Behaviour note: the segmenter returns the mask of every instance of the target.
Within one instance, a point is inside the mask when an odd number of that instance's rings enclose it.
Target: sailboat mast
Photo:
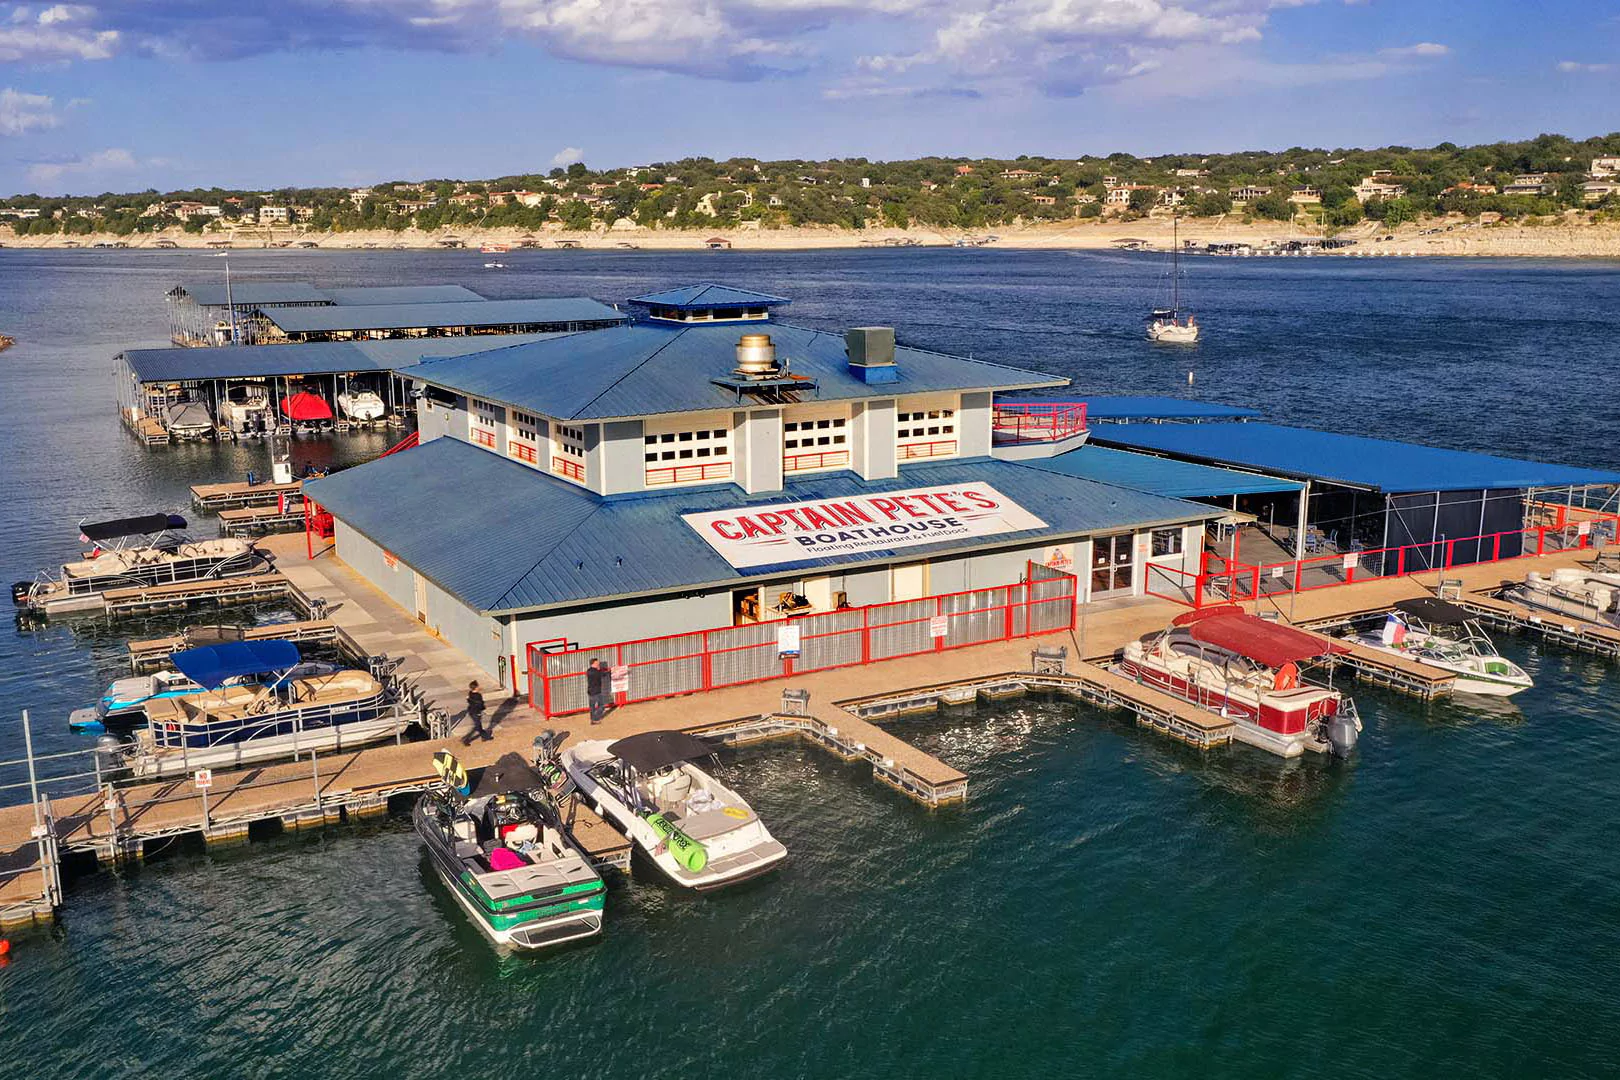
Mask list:
[[[1173,214],[1172,262],[1172,318],[1179,316],[1179,245],[1178,232],[1179,216]]]

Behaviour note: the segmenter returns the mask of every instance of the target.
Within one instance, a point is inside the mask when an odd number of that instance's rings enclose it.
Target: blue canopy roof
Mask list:
[[[562,297],[558,298],[308,307],[277,307],[264,312],[265,317],[285,333],[295,333],[457,327],[607,323],[624,321],[627,316],[593,299],[582,297]]]
[[[300,654],[296,644],[287,640],[272,640],[231,642],[179,651],[173,654],[172,660],[178,670],[188,678],[207,689],[216,689],[233,677],[284,671],[300,663]]]
[[[472,353],[540,340],[550,334],[448,336],[444,337],[201,348],[174,347],[126,350],[120,355],[136,379],[144,383],[200,379],[226,379],[394,370],[415,365],[425,358]]]
[[[710,283],[702,283],[631,298],[629,303],[651,307],[673,308],[681,310],[704,309],[722,307],[768,307],[790,303],[787,298]]]
[[[1210,402],[1196,401],[1163,396],[1092,396],[1083,399],[1087,405],[1087,414],[1089,420],[1230,419],[1257,417],[1261,415],[1258,410]]]
[[[427,362],[401,373],[434,385],[560,419],[604,419],[730,408],[737,404],[737,393],[712,381],[730,376],[736,366],[736,344],[745,327],[722,323],[691,324],[646,322],[548,338],[531,344],[471,356]],[[769,329],[779,357],[789,363],[792,373],[816,380],[816,400],[851,400],[939,391],[1027,389],[1065,385],[1062,377],[903,346],[896,348],[896,381],[873,386],[850,371],[844,336],[775,322]]]
[[[1244,423],[1178,424],[1133,423],[1101,426],[1093,430],[1093,441],[1122,447],[1155,450],[1193,461],[1237,465],[1275,474],[1392,493],[1545,487],[1585,484],[1620,484],[1620,474],[1588,469],[1256,422]]]
[[[474,302],[485,300],[483,296],[461,285],[443,284],[437,285],[324,288],[319,291],[338,306],[360,306],[429,303]]]
[[[229,291],[230,303],[236,306],[296,304],[327,305],[333,302],[330,297],[307,282],[289,281],[237,281]],[[225,306],[227,302],[227,288],[222,281],[177,286],[170,293],[180,299],[188,298],[200,306]]]
[[[1168,497],[1199,498],[1263,493],[1296,492],[1302,488],[1302,482],[1196,464],[1169,458],[1087,445],[1056,457],[1024,461],[1030,467],[1117,485]]]
[[[781,577],[783,567],[734,568],[682,519],[681,514],[787,502],[833,499],[940,484],[987,483],[1046,522],[1045,529],[943,542],[914,549],[909,557],[1122,529],[1199,521],[1218,514],[1212,508],[985,458],[903,466],[897,479],[866,481],[846,470],[788,483],[783,492],[749,495],[733,484],[605,498],[459,440],[442,436],[418,447],[306,483],[306,492],[337,518],[473,608],[486,613],[550,608],[602,598],[657,594]],[[899,558],[893,552],[876,551],[793,564],[790,573]]]

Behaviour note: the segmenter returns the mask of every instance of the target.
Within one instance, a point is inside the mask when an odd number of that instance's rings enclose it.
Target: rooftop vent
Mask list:
[[[895,330],[890,327],[857,327],[846,331],[846,351],[851,374],[869,384],[895,382],[900,378],[896,362]]]
[[[736,348],[737,362],[736,373],[746,378],[755,379],[773,378],[782,373],[777,361],[775,347],[769,335],[760,333],[749,333],[741,337]]]

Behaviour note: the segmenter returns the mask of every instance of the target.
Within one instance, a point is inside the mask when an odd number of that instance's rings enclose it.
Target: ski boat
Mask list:
[[[1234,721],[1237,740],[1289,758],[1308,750],[1346,756],[1356,745],[1361,726],[1353,701],[1331,686],[1319,686],[1301,679],[1298,664],[1325,656],[1349,652],[1345,646],[1246,613],[1232,604],[1181,614],[1168,629],[1149,641],[1128,642],[1114,671]]]
[[[311,753],[350,748],[400,735],[411,721],[382,680],[395,666],[379,657],[371,671],[338,668],[321,674],[298,674],[302,662],[295,642],[283,640],[235,642],[180,651],[171,658],[179,673],[204,688],[198,693],[150,699],[144,704],[149,723],[126,739],[105,735],[98,745],[107,770],[128,769],[135,777],[154,778],[181,775],[200,769],[219,769]]]
[[[1354,640],[1368,648],[1455,673],[1454,689],[1459,693],[1509,697],[1533,686],[1532,680],[1520,667],[1500,655],[1474,616],[1457,605],[1431,596],[1396,602],[1394,611],[1377,631],[1357,635]]]
[[[272,427],[270,398],[266,386],[258,384],[240,384],[227,390],[220,409],[222,423],[239,436],[267,434]]]
[[[16,581],[12,588],[14,603],[25,611],[47,615],[105,609],[102,594],[109,589],[146,585],[160,585],[245,575],[269,566],[269,560],[244,538],[221,538],[193,541],[184,537],[185,518],[161,513],[79,525],[81,542],[95,545],[81,560],[64,564],[54,578],[43,571],[34,582]]]
[[[1538,609],[1565,615],[1594,624],[1620,628],[1620,573],[1576,568],[1557,568],[1547,576],[1535,571],[1529,573],[1524,583],[1504,593],[1505,598]]]
[[[1171,302],[1169,307],[1155,309],[1150,316],[1147,333],[1150,340],[1161,343],[1184,344],[1197,343],[1201,331],[1193,315],[1189,314],[1183,319],[1180,312],[1179,285],[1181,274],[1179,266],[1180,249],[1178,228],[1179,218],[1174,218],[1171,254]]]
[[[194,400],[174,402],[166,406],[164,424],[172,438],[182,441],[199,441],[208,439],[214,433],[214,422],[205,403]]]
[[[713,756],[714,749],[697,737],[677,731],[653,731],[630,736],[611,743],[604,740],[584,741],[562,752],[561,763],[581,795],[611,821],[675,884],[705,892],[729,886],[768,872],[786,858],[786,848],[771,835],[745,800],[692,763]]]
[[[345,417],[352,421],[361,422],[369,422],[381,419],[386,411],[386,406],[379,395],[370,390],[346,390],[338,395],[337,400],[339,408]]]
[[[68,726],[71,731],[83,734],[101,734],[110,729],[127,732],[145,725],[148,720],[147,706],[150,701],[202,693],[204,688],[178,671],[165,669],[148,674],[116,679],[110,684],[96,705],[73,710],[69,715]],[[325,677],[341,669],[330,663],[304,661],[289,673],[292,678]],[[228,680],[227,685],[244,685],[251,681],[248,676]]]
[[[443,779],[419,797],[412,820],[439,877],[474,923],[497,944],[533,950],[597,935],[603,928],[606,888],[600,875],[564,828],[549,784],[517,753],[508,753],[483,770],[476,784],[469,787],[466,771],[447,750],[435,753],[434,766]]]
[[[332,411],[326,400],[317,394],[306,390],[290,395],[279,404],[281,411],[297,432],[306,433],[330,428],[333,415]]]

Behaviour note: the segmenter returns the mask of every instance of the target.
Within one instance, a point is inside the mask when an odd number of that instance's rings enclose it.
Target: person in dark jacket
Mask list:
[[[586,672],[586,685],[590,709],[591,724],[595,725],[601,722],[612,701],[611,682],[611,673],[605,664],[598,658],[593,658]]]
[[[464,738],[464,745],[469,745],[474,738],[480,736],[487,741],[493,739],[492,728],[485,729],[482,722],[485,707],[485,703],[477,681],[471,681],[469,685],[467,696],[467,714],[473,727]]]

